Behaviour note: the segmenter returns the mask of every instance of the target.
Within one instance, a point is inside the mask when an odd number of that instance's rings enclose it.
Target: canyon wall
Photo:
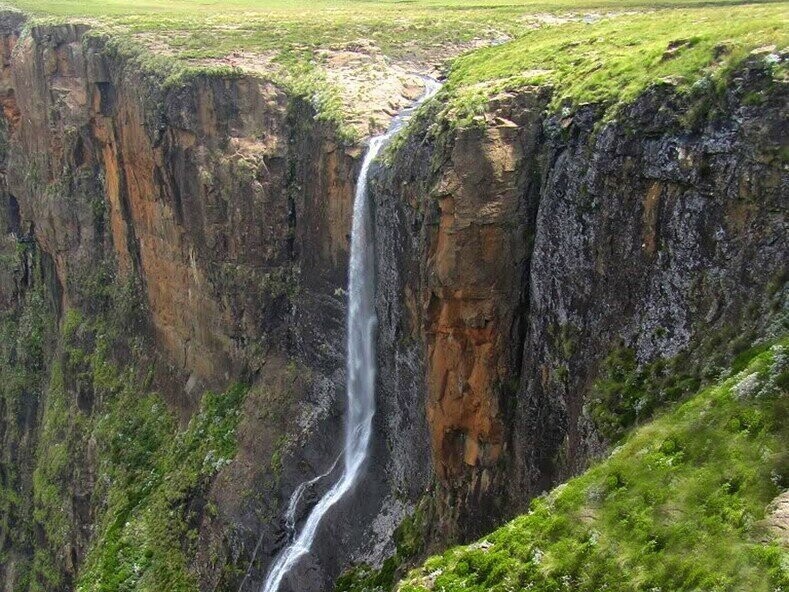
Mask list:
[[[682,93],[669,83],[654,87],[610,119],[601,105],[582,106],[559,115],[546,115],[551,89],[534,88],[493,98],[471,128],[457,130],[450,115],[435,110],[422,118],[377,183],[378,228],[392,247],[378,257],[399,259],[397,264],[381,261],[384,306],[403,302],[396,326],[402,340],[422,342],[426,404],[439,513],[436,524],[440,540],[467,540],[525,507],[530,497],[580,471],[615,438],[603,425],[608,416],[641,409],[641,418],[716,376],[730,359],[762,337],[785,331],[786,265],[786,197],[789,185],[782,148],[787,131],[786,84],[772,78],[770,63],[755,55],[733,76],[724,92]],[[652,384],[660,400],[611,401],[600,394],[597,384],[614,372],[641,385]]]
[[[439,101],[424,109],[374,173],[379,378],[374,447],[363,481],[322,527],[314,553],[293,575],[293,590],[328,590],[339,572],[356,563],[378,566],[395,552],[400,560],[478,534],[524,508],[531,496],[577,472],[618,437],[610,422],[620,404],[644,410],[637,420],[685,392],[671,377],[701,384],[760,336],[785,330],[786,194],[786,88],[756,55],[732,77],[725,91],[688,96],[668,83],[654,87],[615,115],[598,104],[557,111],[551,107],[552,88],[529,88],[492,98],[470,126],[461,129]],[[187,73],[79,25],[35,26],[25,30],[23,17],[0,12],[0,226],[0,308],[5,328],[36,326],[35,344],[16,336],[0,351],[21,380],[3,386],[0,410],[0,590],[28,589],[20,574],[30,564],[43,589],[72,589],[96,544],[107,499],[94,434],[81,426],[101,421],[113,396],[89,385],[72,346],[74,318],[113,314],[116,286],[133,287],[112,359],[160,397],[182,429],[198,415],[204,393],[242,382],[251,387],[239,411],[236,453],[171,504],[185,514],[189,570],[201,590],[255,590],[288,534],[281,514],[296,485],[327,470],[341,451],[345,369],[345,295],[352,198],[362,147],[345,145],[331,123],[318,121],[308,101],[265,79],[232,73]],[[45,448],[68,447],[69,467],[59,478],[66,534],[46,529],[47,501],[36,482]],[[660,385],[663,400],[618,401],[598,385],[621,377],[632,391],[647,381]],[[60,366],[70,406],[67,430],[47,419]],[[312,501],[331,483],[331,476],[307,493]],[[50,548],[46,570],[37,551]],[[404,524],[413,540],[402,546]],[[99,341],[98,328],[82,341]]]
[[[310,350],[312,335],[288,336],[286,319],[294,313],[285,300],[314,299],[313,291],[331,293],[344,284],[351,191],[356,158],[338,147],[330,129],[301,124],[310,117],[272,83],[244,77],[217,79],[199,76],[168,88],[152,72],[115,52],[101,37],[84,37],[85,27],[35,27],[18,42],[10,60],[10,109],[20,114],[10,120],[11,149],[7,166],[9,189],[19,203],[22,218],[35,225],[35,235],[43,250],[55,255],[65,306],[78,299],[80,269],[103,259],[101,240],[121,276],[134,273],[142,279],[155,342],[174,367],[188,374],[192,383],[222,384],[241,371],[252,346],[265,348],[289,338]],[[91,206],[107,209],[107,232],[91,223]],[[295,286],[304,287],[304,294],[295,294]],[[299,271],[310,281],[299,281]]]
[[[362,148],[343,143],[332,124],[320,122],[306,99],[290,95],[271,81],[232,73],[222,75],[186,74],[78,25],[34,26],[27,29],[18,13],[2,13],[2,201],[4,253],[0,299],[9,322],[21,326],[35,288],[52,301],[46,309],[47,340],[26,395],[14,386],[3,400],[26,402],[24,411],[3,407],[3,490],[33,491],[33,472],[42,461],[54,361],[79,404],[69,411],[70,435],[54,435],[54,445],[68,446],[74,467],[58,475],[71,528],[61,539],[37,523],[44,510],[12,500],[4,510],[0,590],[23,587],[22,563],[34,564],[35,578],[75,586],[107,501],[97,484],[97,462],[91,432],[77,426],[98,421],[108,408],[107,396],[85,384],[85,375],[68,370],[75,354],[57,333],[73,333],[68,319],[105,315],[118,305],[113,286],[134,286],[134,323],[123,324],[112,357],[119,366],[148,370],[143,383],[156,390],[183,427],[196,415],[205,389],[223,390],[239,380],[252,386],[242,409],[236,459],[187,496],[186,507],[196,508],[191,527],[197,536],[189,566],[204,589],[255,589],[288,533],[281,519],[287,499],[299,483],[327,470],[341,450],[345,361],[345,295],[352,199]],[[375,564],[392,551],[391,534],[428,482],[429,458],[418,459],[423,485],[414,482],[408,461],[396,461],[391,448],[406,449],[410,435],[382,427],[369,481],[328,520],[313,562],[293,578],[295,589],[323,589],[353,557]],[[35,555],[38,547],[52,547],[53,569],[39,568]],[[6,359],[17,367],[17,348],[13,346]],[[331,482],[327,479],[307,494],[312,497]],[[24,467],[18,481],[14,466]]]

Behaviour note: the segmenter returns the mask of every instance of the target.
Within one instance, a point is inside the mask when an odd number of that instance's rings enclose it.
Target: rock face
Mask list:
[[[571,121],[547,120],[545,127],[548,145],[538,214],[529,277],[529,315],[513,429],[513,445],[525,461],[510,484],[510,495],[542,486],[541,479],[560,480],[579,470],[600,449],[584,406],[604,355],[623,345],[633,350],[638,363],[646,365],[701,346],[713,367],[716,350],[719,366],[731,352],[732,338],[752,339],[775,330],[766,326],[773,306],[780,309],[785,291],[786,201],[789,179],[778,151],[786,129],[786,86],[773,84],[765,67],[758,60],[733,80],[716,117],[691,128],[684,120],[692,108],[670,88],[656,88],[625,109],[619,118],[596,132],[594,110],[580,110]],[[759,107],[743,103],[747,92],[763,92]]]
[[[396,233],[394,242],[408,245],[399,254],[400,292],[384,277],[387,300],[405,302],[408,313],[400,328],[403,336],[422,341],[426,381],[426,404],[443,537],[465,539],[482,533],[503,516],[517,512],[532,495],[578,471],[605,446],[585,407],[604,358],[619,347],[631,348],[640,366],[699,350],[703,342],[727,356],[728,339],[745,334],[745,342],[769,331],[770,307],[780,309],[785,270],[787,177],[779,149],[786,132],[786,87],[771,80],[768,68],[755,59],[734,78],[715,115],[695,125],[687,120],[697,105],[668,86],[653,88],[607,123],[598,107],[582,107],[566,117],[544,115],[550,91],[539,89],[494,98],[476,127],[456,132],[450,121],[423,120],[382,178],[377,191],[379,233]],[[743,101],[748,92],[761,94],[756,104]]]
[[[314,553],[287,583],[294,590],[328,590],[339,572],[353,563],[379,564],[395,551],[391,533],[425,496],[437,515],[423,534],[433,546],[469,538],[523,508],[531,496],[580,469],[607,444],[589,417],[588,402],[609,352],[628,347],[641,366],[717,343],[724,356],[766,332],[785,280],[787,178],[780,145],[786,134],[786,89],[754,58],[732,81],[726,95],[715,97],[717,113],[692,124],[698,105],[667,86],[654,88],[609,121],[600,107],[586,106],[562,116],[546,114],[552,90],[533,88],[493,98],[474,126],[461,130],[435,105],[415,120],[404,143],[374,175],[379,377],[374,449],[363,481],[322,526]],[[255,590],[287,535],[282,509],[298,484],[328,470],[341,451],[345,360],[345,295],[351,206],[361,147],[344,145],[331,125],[319,122],[308,102],[256,77],[188,75],[160,69],[83,26],[35,26],[22,35],[22,16],[0,13],[0,228],[0,318],[22,323],[21,297],[35,287],[44,294],[51,325],[63,326],[70,309],[90,316],[96,307],[96,282],[130,281],[141,288],[141,326],[154,351],[153,383],[184,424],[194,414],[202,392],[243,380],[255,385],[243,408],[236,457],[194,495],[206,511],[193,518],[198,551],[189,564],[202,590]],[[20,409],[0,408],[0,486],[29,494],[51,364],[42,362],[34,369],[41,380]],[[87,449],[81,457],[87,477],[67,479],[71,530],[58,554],[58,569],[72,583],[83,565],[102,500],[90,497],[95,459]],[[16,564],[43,541],[20,541],[0,530],[0,589],[17,589]],[[94,412],[94,401],[77,387],[73,390],[86,415]],[[58,355],[51,335],[40,348],[42,359]],[[330,484],[329,477],[307,494],[312,501]],[[0,524],[14,524],[1,504]]]
[[[237,590],[248,564],[252,567],[245,583],[251,589],[261,581],[265,568],[283,542],[282,507],[297,484],[325,470],[338,454],[343,411],[345,340],[345,296],[351,208],[360,148],[342,145],[331,125],[317,122],[311,106],[270,83],[251,77],[183,77],[169,87],[163,83],[167,73],[158,72],[81,26],[35,26],[21,36],[22,17],[3,12],[0,94],[3,100],[2,207],[3,238],[12,254],[18,241],[33,240],[46,263],[57,315],[76,308],[88,314],[96,305],[96,281],[133,281],[141,286],[145,332],[163,363],[155,365],[155,382],[172,408],[186,423],[205,388],[222,389],[240,377],[258,385],[246,405],[236,462],[219,474],[207,493],[220,515],[199,526],[200,552],[192,565],[202,586]],[[355,553],[379,562],[406,506],[375,523],[388,492],[398,487],[380,464],[381,479],[366,486],[374,492],[326,522],[327,536],[305,585],[320,590]],[[0,302],[10,311],[30,273],[4,264]],[[46,392],[41,393],[24,436],[27,450],[3,463],[31,465]],[[74,579],[90,539],[71,542],[66,575]],[[16,586],[13,566],[0,573],[2,586]],[[334,535],[345,540],[340,548],[331,542]],[[361,534],[372,523],[369,537]]]
[[[338,147],[328,128],[303,129],[310,116],[272,84],[250,79],[196,79],[171,89],[158,87],[133,66],[112,55],[100,38],[83,39],[84,28],[66,26],[50,28],[34,27],[14,51],[10,82],[24,126],[10,121],[12,129],[8,184],[21,206],[23,219],[36,222],[36,236],[45,252],[57,253],[59,282],[68,288],[79,266],[96,256],[94,244],[105,237],[91,228],[90,214],[69,203],[68,196],[81,193],[98,201],[106,198],[109,226],[106,235],[120,274],[137,273],[143,280],[156,343],[176,367],[209,384],[224,383],[241,370],[253,342],[285,339],[285,318],[291,314],[285,301],[301,282],[295,273],[304,272],[306,301],[343,285],[355,156]],[[311,335],[292,337],[310,347]],[[74,299],[73,290],[65,289],[64,299]]]
[[[426,411],[434,469],[439,482],[448,486],[440,508],[448,512],[444,524],[462,524],[470,519],[469,509],[486,514],[498,501],[487,494],[497,488],[491,482],[504,476],[494,470],[507,457],[509,421],[507,391],[517,385],[519,348],[524,338],[524,313],[529,252],[528,235],[536,214],[539,180],[534,174],[542,112],[548,96],[546,91],[522,94],[510,102],[493,102],[490,107],[490,124],[458,132],[441,146],[422,142],[419,134],[398,154],[391,170],[385,173],[379,187],[377,229],[385,236],[395,220],[394,239],[378,240],[379,258],[400,258],[399,282],[381,278],[388,291],[380,290],[387,302],[403,301],[407,307],[399,322],[403,338],[421,342],[425,367]],[[409,245],[405,252],[381,251],[389,243]],[[400,296],[391,292],[391,284],[402,285]]]
[[[765,521],[765,525],[769,528],[781,544],[785,547],[789,547],[789,492],[784,492],[772,501],[768,509],[768,515]]]

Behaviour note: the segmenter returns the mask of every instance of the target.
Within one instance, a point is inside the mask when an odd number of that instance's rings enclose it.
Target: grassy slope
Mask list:
[[[719,8],[700,8],[653,12],[600,20],[594,23],[570,23],[557,27],[544,27],[530,32],[508,44],[479,50],[456,60],[451,69],[447,90],[466,103],[473,103],[475,95],[484,97],[499,89],[515,88],[530,84],[550,84],[555,86],[554,107],[564,102],[625,102],[634,98],[647,87],[659,81],[670,79],[681,88],[688,88],[702,76],[720,80],[752,51],[758,49],[765,53],[784,50],[789,43],[789,29],[786,25],[787,4]],[[778,75],[785,79],[785,68]]]
[[[399,592],[493,592],[573,590],[577,592],[606,590],[668,592],[689,590],[772,592],[789,591],[789,552],[775,543],[760,522],[770,501],[789,485],[789,394],[789,338],[755,356],[744,370],[707,389],[634,433],[606,460],[547,495],[533,501],[530,511],[473,545],[451,549],[441,556],[433,557],[398,587]]]

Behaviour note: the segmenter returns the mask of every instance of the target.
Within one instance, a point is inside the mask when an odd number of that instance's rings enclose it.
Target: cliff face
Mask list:
[[[662,381],[676,374],[689,382],[684,386],[664,384],[665,401],[717,375],[726,360],[766,333],[782,331],[773,319],[784,303],[787,177],[780,150],[786,132],[785,87],[771,79],[768,68],[756,57],[733,78],[725,94],[693,100],[666,85],[648,92],[607,122],[600,107],[582,107],[565,117],[544,115],[550,91],[539,89],[496,97],[473,128],[456,132],[451,121],[425,117],[383,175],[377,191],[378,228],[396,236],[388,242],[407,244],[399,254],[399,297],[407,307],[398,331],[423,343],[427,415],[437,482],[442,538],[466,538],[484,532],[503,515],[515,513],[530,496],[576,473],[604,449],[608,433],[592,420],[606,415],[595,384],[607,377],[613,356],[624,356],[634,378],[645,367]],[[644,407],[643,418],[659,403],[645,399],[627,404]]]
[[[703,100],[702,109],[712,106],[710,116],[696,123],[687,122],[700,107],[665,87],[647,93],[624,111],[616,122],[595,130],[594,110],[579,111],[570,122],[553,119],[545,123],[548,146],[529,277],[529,315],[513,429],[513,448],[527,452],[509,491],[516,497],[520,487],[536,488],[547,475],[558,481],[582,469],[584,461],[599,450],[598,435],[592,431],[590,384],[610,371],[610,352],[628,350],[638,364],[662,378],[673,374],[703,383],[717,378],[729,360],[761,336],[786,330],[774,316],[785,307],[786,196],[789,180],[780,150],[786,131],[786,86],[772,81],[768,68],[758,58],[733,78],[724,95]],[[665,386],[666,401],[673,396]]]
[[[193,527],[200,537],[191,566],[201,586],[237,588],[250,565],[248,585],[255,586],[284,539],[285,530],[280,521],[284,503],[297,484],[327,469],[337,454],[343,414],[345,289],[352,199],[360,149],[342,145],[331,126],[317,122],[311,106],[268,82],[251,77],[187,77],[168,87],[160,73],[79,26],[39,26],[21,35],[23,20],[12,13],[3,16],[1,93],[3,98],[2,205],[4,246],[2,306],[17,326],[28,310],[25,292],[37,289],[51,297],[49,335],[27,404],[26,418],[17,422],[14,409],[4,409],[4,442],[14,443],[3,467],[24,466],[23,484],[4,477],[3,486],[29,493],[49,403],[51,360],[63,358],[67,384],[74,379],[74,396],[85,404],[69,411],[76,441],[91,441],[92,433],[76,426],[98,420],[110,404],[78,375],[70,376],[68,348],[55,338],[68,310],[89,317],[100,312],[106,289],[113,284],[138,285],[140,324],[123,328],[129,338],[137,334],[155,355],[122,346],[114,353],[117,364],[151,368],[153,384],[183,425],[194,416],[204,388],[223,389],[240,378],[255,385],[245,403],[236,461],[188,495],[199,511]],[[61,541],[8,541],[4,528],[3,557],[32,555],[37,545],[52,544],[57,580],[73,586],[91,543],[106,500],[94,489],[96,453],[75,446],[73,462],[89,469],[61,475],[67,505],[80,498],[86,511],[68,514],[74,530]],[[333,529],[346,540],[341,548],[327,541],[307,585],[317,589],[357,552],[377,562],[406,505],[362,537],[395,482],[382,478],[376,494],[362,501],[364,521],[356,507],[352,527],[339,511]],[[21,584],[21,563],[9,562],[0,572],[5,590]],[[218,509],[208,517],[199,509],[208,503]],[[30,255],[16,256],[22,244],[30,246]],[[21,519],[33,523],[34,506]],[[17,389],[6,397],[15,402],[21,395]],[[6,358],[17,366],[15,348]]]
[[[418,365],[424,397],[433,467],[439,482],[449,487],[439,495],[438,511],[448,513],[441,521],[449,531],[471,517],[458,515],[459,506],[468,504],[484,515],[496,501],[485,493],[501,486],[502,473],[495,471],[509,453],[507,435],[510,428],[505,394],[517,383],[520,348],[524,335],[524,310],[527,301],[526,278],[529,256],[528,233],[533,226],[539,188],[535,171],[541,115],[548,93],[542,91],[520,95],[512,101],[491,103],[489,125],[461,131],[437,142],[418,131],[396,155],[390,170],[382,171],[376,192],[376,218],[381,310],[382,336],[393,331],[403,344],[417,343],[424,369]],[[390,371],[382,358],[384,383]]]
[[[143,281],[155,341],[175,367],[208,384],[223,383],[239,373],[253,343],[287,339],[285,318],[292,313],[285,302],[299,283],[298,270],[310,279],[304,293],[329,292],[343,285],[354,159],[339,147],[328,129],[303,128],[310,116],[271,83],[246,78],[224,79],[197,78],[173,88],[164,88],[147,79],[146,72],[112,54],[100,38],[83,39],[84,28],[64,27],[34,27],[15,49],[9,68],[13,107],[23,117],[23,126],[10,117],[11,137],[7,184],[20,205],[22,217],[36,224],[36,237],[45,251],[56,254],[58,278],[64,287],[64,305],[74,301],[79,267],[101,259],[94,246],[106,238],[120,275],[138,274]],[[107,207],[108,232],[91,227],[90,199],[95,207]],[[293,341],[311,341],[309,335]]]
[[[3,492],[23,493],[27,501],[3,498],[0,579],[7,590],[37,584],[57,590],[85,584],[85,569],[94,578],[121,568],[101,568],[113,499],[105,484],[112,455],[97,441],[102,419],[114,413],[119,387],[107,388],[99,343],[109,335],[112,362],[141,401],[152,389],[184,428],[201,416],[204,389],[224,390],[238,380],[252,385],[240,409],[235,458],[204,474],[172,503],[190,537],[182,543],[190,572],[201,589],[252,589],[260,583],[270,562],[286,540],[287,528],[282,519],[287,500],[298,484],[326,471],[341,451],[345,371],[345,294],[352,196],[362,148],[343,145],[332,126],[318,121],[310,104],[267,81],[251,77],[186,76],[173,81],[142,58],[79,26],[35,26],[22,34],[23,18],[4,12],[1,92],[4,109],[0,163],[4,245],[0,299],[10,332],[4,358],[11,373],[24,371],[25,385],[11,384],[2,397]],[[395,549],[391,535],[429,485],[431,474],[424,412],[420,348],[414,341],[407,355],[389,359],[407,370],[382,390],[374,448],[365,482],[326,519],[312,557],[293,577],[293,589],[324,589],[350,561],[378,564]],[[44,343],[33,345],[17,339],[31,314],[40,322]],[[52,470],[47,450],[63,450],[67,463]],[[336,472],[306,492],[314,500],[337,476]],[[45,523],[58,511],[65,519],[55,530]],[[126,421],[147,425],[156,419],[132,414]],[[36,351],[34,364],[21,363],[29,347]],[[51,485],[58,494],[47,499],[43,485]],[[134,515],[142,505],[120,509]]]
[[[282,509],[298,484],[328,470],[340,452],[344,400],[345,296],[351,206],[361,147],[344,145],[331,125],[317,121],[310,104],[270,82],[249,76],[163,75],[155,65],[81,26],[37,26],[22,34],[23,18],[3,12],[0,51],[0,225],[0,308],[6,339],[0,353],[15,378],[0,389],[0,519],[0,590],[24,589],[23,568],[29,564],[44,589],[70,589],[86,569],[96,570],[114,497],[108,493],[100,429],[121,387],[106,388],[105,364],[79,352],[100,350],[105,325],[74,328],[75,319],[115,315],[122,320],[109,357],[144,394],[155,390],[181,430],[203,414],[203,393],[242,381],[252,386],[239,408],[233,462],[217,462],[167,499],[169,512],[183,517],[183,551],[196,586],[204,590],[253,590],[288,535]],[[768,331],[783,298],[787,178],[780,150],[786,131],[786,91],[755,58],[714,101],[716,112],[691,120],[701,105],[665,86],[649,91],[609,122],[601,109],[587,105],[563,117],[546,115],[551,89],[534,88],[493,98],[472,128],[459,129],[435,106],[419,116],[387,166],[379,165],[374,179],[379,376],[376,436],[364,482],[334,510],[319,534],[314,554],[293,575],[293,590],[327,590],[338,573],[352,563],[378,564],[395,550],[392,534],[419,502],[420,536],[437,545],[479,533],[521,508],[532,495],[581,469],[613,436],[604,423],[612,401],[597,386],[618,359],[639,380],[662,380],[677,370],[702,383],[729,357]],[[54,473],[45,460],[47,450],[68,450],[68,464]],[[132,305],[114,296],[117,286],[133,286]],[[46,522],[60,511],[66,524],[54,532]],[[330,477],[306,493],[312,501],[329,485]],[[138,432],[152,420],[130,417]],[[68,408],[64,422],[52,409]]]

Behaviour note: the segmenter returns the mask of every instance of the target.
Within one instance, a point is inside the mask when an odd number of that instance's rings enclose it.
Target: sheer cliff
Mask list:
[[[27,25],[17,12],[0,13],[0,225],[0,307],[2,315],[0,389],[0,590],[256,590],[288,534],[283,508],[297,484],[328,471],[341,451],[345,377],[346,280],[352,200],[363,148],[319,117],[308,99],[275,82],[239,72],[182,71],[81,25]],[[712,380],[743,350],[786,331],[786,84],[773,73],[776,61],[756,53],[729,75],[726,86],[687,94],[666,80],[617,110],[598,103],[554,109],[555,88],[541,84],[495,95],[467,126],[437,100],[429,103],[376,164],[371,187],[375,217],[378,384],[372,455],[361,482],[321,528],[315,551],[292,575],[292,590],[326,590],[350,566],[371,566],[386,586],[399,566],[432,550],[481,534],[522,510],[535,495],[579,472],[633,425]],[[306,492],[311,501],[331,483],[326,479]]]
[[[610,119],[600,106],[588,105],[563,115],[544,115],[550,91],[544,88],[497,96],[475,128],[458,130],[448,118],[425,116],[380,177],[378,229],[385,228],[381,259],[399,260],[399,298],[408,305],[396,322],[403,333],[423,343],[427,416],[443,527],[450,536],[476,535],[536,493],[576,472],[620,434],[604,421],[641,404],[640,419],[713,377],[729,358],[760,337],[785,330],[780,312],[785,308],[785,200],[787,181],[781,149],[786,130],[785,87],[774,82],[765,63],[756,58],[733,77],[723,94],[693,98],[677,93],[670,83],[651,89]],[[609,375],[619,355],[623,372],[652,371],[658,400],[606,400],[594,382]],[[386,302],[397,299],[383,292]]]
[[[35,584],[58,588],[111,586],[119,567],[102,559],[117,515],[140,515],[150,496],[131,476],[127,492],[99,486],[125,463],[95,441],[101,417],[114,412],[122,387],[153,398],[170,421],[156,442],[142,442],[141,469],[166,473],[151,458],[164,454],[165,439],[193,428],[207,389],[223,391],[238,383],[254,385],[232,413],[242,414],[233,464],[201,468],[171,502],[174,511],[190,515],[186,528],[201,538],[185,547],[192,579],[204,586],[237,586],[251,562],[250,583],[256,582],[282,540],[281,503],[304,476],[327,469],[335,455],[342,414],[340,393],[344,382],[344,303],[351,203],[360,150],[341,143],[331,125],[316,123],[309,103],[257,78],[196,76],[167,81],[167,73],[78,26],[34,26],[22,32],[23,20],[9,12],[3,36],[3,206],[5,239],[3,302],[12,332],[36,302],[47,334],[26,386],[8,385],[4,469],[8,498],[7,536],[21,538],[4,543],[3,577],[8,590]],[[326,573],[319,571],[308,585],[317,588],[359,549],[384,544],[403,509],[367,538],[338,522],[335,533],[350,542],[342,549],[326,543]],[[25,345],[10,335],[5,363],[10,375],[24,363]],[[369,517],[375,516],[385,495],[383,490],[362,502]],[[54,532],[46,522],[57,511],[65,514],[64,532]],[[62,374],[64,401],[54,401],[52,373]],[[137,485],[142,499],[114,505],[112,495],[129,496]],[[145,546],[134,534],[120,532],[121,546]],[[156,418],[131,416],[127,420],[153,430]],[[115,375],[109,385],[100,375],[109,362]],[[63,446],[66,458],[49,458],[56,446]],[[46,484],[56,499],[37,497]]]

